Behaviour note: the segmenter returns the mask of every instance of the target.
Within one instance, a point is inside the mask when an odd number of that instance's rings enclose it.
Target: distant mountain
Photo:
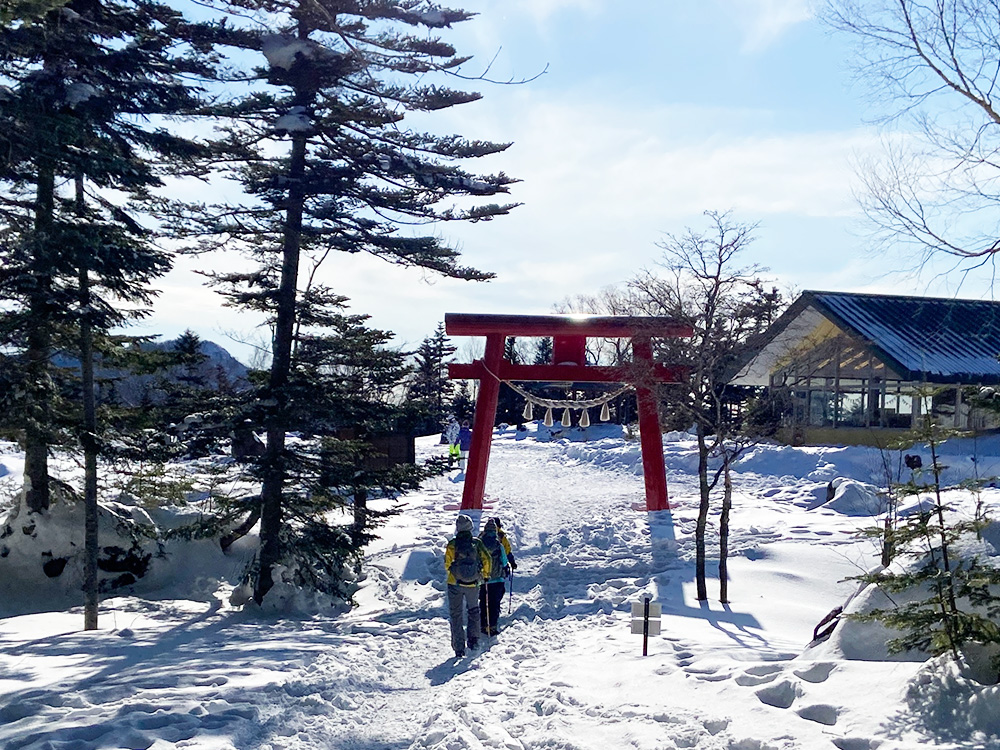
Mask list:
[[[248,368],[232,356],[226,349],[212,341],[200,340],[199,351],[207,358],[195,367],[175,366],[154,374],[135,375],[118,368],[96,367],[95,376],[100,384],[103,400],[126,406],[136,406],[146,403],[159,403],[164,395],[161,385],[164,380],[179,384],[183,376],[194,375],[209,389],[242,391],[249,388]],[[58,354],[53,357],[53,362],[56,366],[79,371],[79,359],[65,354]],[[169,351],[176,348],[177,339],[144,343],[143,349]]]
[[[199,374],[205,375],[216,374],[221,369],[232,382],[242,381],[245,387],[249,384],[247,380],[249,369],[230,354],[226,349],[212,341],[200,340],[199,351],[208,358],[197,368]],[[167,341],[150,343],[150,348],[168,351],[175,347],[177,339]]]

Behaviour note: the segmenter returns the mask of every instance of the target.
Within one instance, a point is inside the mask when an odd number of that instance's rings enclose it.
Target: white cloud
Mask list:
[[[680,232],[686,225],[701,226],[702,211],[734,209],[740,221],[762,221],[755,250],[777,275],[820,274],[845,265],[851,253],[846,232],[830,230],[850,223],[857,212],[852,196],[852,155],[881,146],[877,137],[865,131],[802,133],[780,132],[766,112],[601,102],[584,95],[545,99],[523,88],[510,93],[454,110],[442,127],[476,137],[515,141],[509,151],[472,166],[478,171],[504,171],[525,181],[513,186],[511,199],[525,203],[509,216],[474,225],[450,224],[434,229],[463,252],[462,263],[498,273],[497,281],[481,284],[431,277],[360,255],[331,257],[322,280],[352,299],[352,311],[373,314],[372,324],[396,332],[398,343],[419,343],[449,311],[546,313],[563,298],[621,283],[660,257],[656,243],[665,231]],[[207,338],[247,322],[234,311],[220,308],[208,292],[184,286],[198,282],[188,269],[186,279],[172,279],[158,305],[157,325],[176,331],[191,327]]]
[[[502,110],[481,109],[475,120],[462,123],[463,132],[503,131],[515,144],[502,158],[505,171],[526,180],[515,188],[515,197],[529,204],[517,213],[533,213],[555,220],[575,212],[583,212],[595,222],[635,220],[656,215],[659,219],[689,215],[710,207],[734,207],[757,214],[794,213],[815,216],[845,216],[856,212],[852,195],[853,155],[880,147],[877,135],[866,130],[796,133],[769,127],[761,113],[736,110],[665,106],[635,109],[580,99],[537,101],[522,95],[514,108],[518,116],[507,118]]]
[[[853,198],[855,156],[881,147],[877,135],[865,130],[800,133],[781,132],[766,113],[723,108],[625,106],[581,96],[544,100],[519,91],[514,102],[477,104],[470,117],[456,123],[456,131],[515,141],[509,152],[494,158],[501,169],[525,181],[513,187],[512,197],[525,205],[488,225],[445,228],[446,234],[460,239],[466,262],[498,272],[498,281],[468,292],[467,304],[478,304],[482,312],[507,312],[520,303],[524,312],[543,312],[568,295],[595,292],[606,285],[620,283],[656,260],[663,231],[678,232],[688,225],[700,226],[704,209],[734,210],[740,221],[762,221],[758,246],[764,263],[791,276],[803,269],[818,273],[844,263],[860,242],[845,230],[859,213]]]
[[[748,52],[758,52],[768,47],[794,26],[812,18],[814,14],[810,8],[810,0],[721,0],[725,5],[737,5],[736,17],[744,27],[744,40],[743,51]]]

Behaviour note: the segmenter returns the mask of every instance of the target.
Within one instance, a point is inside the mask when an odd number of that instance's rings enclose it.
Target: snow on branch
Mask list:
[[[306,39],[280,34],[271,34],[261,37],[261,49],[271,68],[289,71],[298,63],[313,61],[333,60],[342,57],[342,54],[310,39]]]

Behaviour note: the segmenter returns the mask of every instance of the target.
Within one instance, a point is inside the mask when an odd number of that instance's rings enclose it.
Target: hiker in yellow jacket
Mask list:
[[[456,536],[448,542],[445,552],[445,567],[447,574],[447,588],[452,647],[458,657],[465,656],[466,648],[475,649],[479,644],[480,622],[479,587],[490,576],[491,556],[479,539],[473,536],[473,522],[470,516],[461,513],[456,520]]]

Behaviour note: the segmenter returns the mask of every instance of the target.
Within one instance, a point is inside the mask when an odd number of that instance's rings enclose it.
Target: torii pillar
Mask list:
[[[487,337],[484,357],[470,364],[449,364],[449,377],[455,379],[476,379],[480,381],[461,508],[465,510],[477,510],[482,508],[491,443],[501,381],[580,382],[630,383],[636,387],[647,511],[669,510],[666,480],[655,387],[660,383],[681,383],[687,376],[687,368],[653,363],[651,339],[655,337],[687,337],[692,335],[691,327],[669,318],[565,315],[538,316],[447,313],[444,318],[447,335],[474,335]],[[507,336],[553,337],[553,363],[545,365],[516,365],[502,357]],[[630,366],[605,367],[585,365],[585,349],[587,337],[631,339],[634,363]]]

